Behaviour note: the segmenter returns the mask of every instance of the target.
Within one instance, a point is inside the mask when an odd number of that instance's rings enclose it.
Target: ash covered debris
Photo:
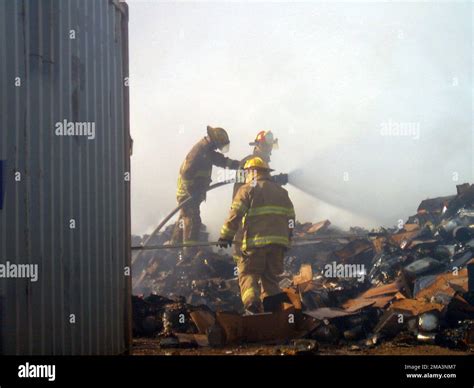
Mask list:
[[[262,343],[293,347],[299,344],[303,351],[316,352],[320,343],[330,346],[374,347],[385,341],[414,346],[421,344],[434,344],[468,351],[474,344],[474,185],[465,184],[457,187],[456,195],[422,201],[417,212],[400,228],[382,228],[370,231],[358,227],[345,231],[332,226],[328,219],[315,223],[297,223],[294,232],[293,246],[287,253],[280,284],[283,293],[266,298],[263,302],[265,313],[244,317],[234,261],[223,251],[204,248],[188,263],[180,265],[179,252],[172,250],[146,251],[133,265],[135,287],[134,308],[134,332],[136,336],[159,336],[161,347],[186,347],[236,345],[242,343]],[[156,237],[152,244],[163,244],[170,239],[172,226]],[[207,233],[202,229],[201,240],[208,241]],[[134,237],[133,245],[139,245],[142,239]]]
[[[187,303],[197,305],[206,305],[215,310],[241,310],[241,305],[238,284],[236,278],[235,265],[230,255],[224,254],[221,249],[217,254],[211,247],[202,247],[189,262],[185,262],[180,251],[175,249],[153,250],[143,252],[138,259],[134,261],[132,267],[134,291],[134,295],[165,295],[170,298],[183,298]],[[152,245],[162,245],[169,241],[174,227],[170,226],[148,243]],[[203,224],[200,239],[202,241],[207,241],[208,237]],[[140,237],[134,236],[134,244],[140,245],[141,241]],[[143,241],[148,237],[144,236]]]

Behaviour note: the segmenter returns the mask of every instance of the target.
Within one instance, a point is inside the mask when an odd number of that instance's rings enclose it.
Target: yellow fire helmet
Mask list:
[[[245,170],[250,169],[273,171],[269,166],[267,162],[265,162],[262,158],[258,157],[254,157],[248,160],[247,160],[243,167]]]
[[[229,148],[228,146],[230,142],[229,137],[227,133],[223,128],[207,126],[207,133],[212,142],[221,150],[225,150]]]

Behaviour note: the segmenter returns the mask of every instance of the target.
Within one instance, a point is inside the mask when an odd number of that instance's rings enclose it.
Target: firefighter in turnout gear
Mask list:
[[[254,141],[249,143],[249,145],[254,146],[253,153],[241,160],[239,168],[236,175],[237,179],[233,189],[233,198],[234,198],[238,190],[245,182],[246,174],[244,168],[246,162],[255,157],[258,157],[268,164],[270,162],[273,149],[278,149],[278,139],[275,139],[273,133],[270,131],[260,131],[257,135]],[[241,248],[242,236],[242,229],[240,226],[234,238],[233,253],[234,261],[238,262],[242,256]]]
[[[270,174],[271,169],[265,161],[259,157],[255,157],[245,162],[246,183],[240,187],[233,200],[229,216],[222,227],[219,242],[221,247],[227,247],[231,245],[235,235],[240,227],[242,231],[241,256],[237,260],[241,298],[247,313],[258,313],[263,311],[262,299],[266,297],[280,293],[278,275],[283,272],[283,261],[285,252],[290,246],[295,217],[294,208],[286,190],[272,180]]]
[[[239,168],[239,161],[228,158],[221,153],[216,151],[218,150],[224,153],[228,151],[230,142],[227,132],[222,128],[215,128],[207,126],[207,135],[196,144],[187,155],[181,166],[179,174],[177,192],[177,200],[179,204],[191,195],[193,200],[188,202],[181,208],[179,218],[177,222],[170,242],[174,244],[180,243],[187,244],[195,243],[199,240],[200,226],[201,228],[200,203],[206,199],[206,192],[211,182],[212,166],[216,166],[224,168],[235,169]],[[198,249],[189,247],[184,249],[184,259],[190,260],[196,253]]]
[[[273,133],[270,131],[260,131],[257,135],[254,141],[249,143],[249,145],[254,146],[253,153],[247,156],[241,160],[237,174],[237,181],[234,185],[233,192],[233,198],[238,190],[245,182],[245,175],[244,166],[247,161],[254,157],[259,157],[267,163],[270,163],[272,151],[274,149],[278,149],[278,139],[275,139]]]

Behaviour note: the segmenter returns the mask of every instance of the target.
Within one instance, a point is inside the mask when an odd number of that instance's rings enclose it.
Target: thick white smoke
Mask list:
[[[392,224],[414,213],[421,199],[454,193],[456,184],[473,180],[472,150],[472,3],[376,3],[327,3],[323,2],[287,3],[183,3],[130,1],[131,118],[135,144],[132,162],[132,204],[133,232],[139,234],[149,231],[176,205],[175,194],[178,169],[187,152],[205,133],[206,124],[227,128],[231,139],[231,157],[240,159],[251,151],[248,143],[260,129],[271,129],[280,138],[280,149],[273,153],[272,167],[279,171],[294,171],[292,181],[309,195],[291,186],[287,187],[301,221],[314,221],[325,218],[340,226]],[[202,217],[215,236],[228,211],[231,187],[211,193],[202,208]],[[316,198],[324,199],[334,205],[324,203]]]

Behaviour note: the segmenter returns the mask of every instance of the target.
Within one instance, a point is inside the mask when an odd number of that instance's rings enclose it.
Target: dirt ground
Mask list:
[[[292,355],[293,353],[291,348],[284,345],[248,345],[218,348],[177,349],[163,349],[159,348],[159,339],[135,338],[133,342],[133,355],[220,355],[218,356],[231,355]],[[409,356],[418,355],[474,355],[474,347],[467,351],[454,350],[434,345],[397,345],[387,342],[372,348],[360,348],[348,346],[319,345],[319,349],[313,354],[318,355],[411,355]]]

